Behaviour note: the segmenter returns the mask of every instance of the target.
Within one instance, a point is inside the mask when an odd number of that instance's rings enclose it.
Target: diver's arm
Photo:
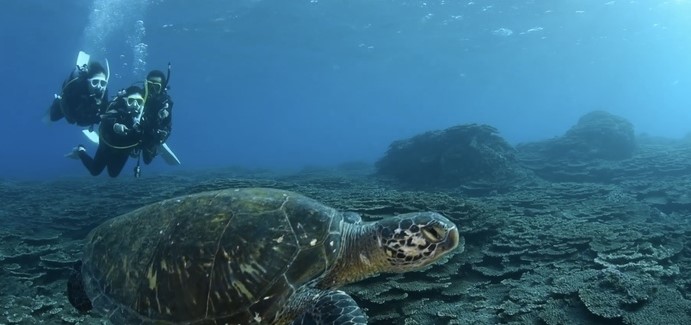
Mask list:
[[[108,129],[112,129],[114,124],[118,122],[118,112],[115,110],[109,110],[102,114],[101,115],[101,119],[100,123],[103,128]]]
[[[78,78],[82,76],[86,77],[86,72],[79,68],[80,67],[75,67],[70,74],[69,78],[70,80],[73,79]]]
[[[82,77],[74,77],[70,76],[70,78],[63,83],[61,94],[62,97],[72,101],[78,101],[81,96],[89,89],[84,85],[85,81]]]
[[[165,117],[159,119],[159,129],[161,129],[167,132],[168,133],[170,133],[172,129],[172,112],[174,103],[170,97],[170,96],[166,94],[166,99],[165,103],[164,108],[167,113]]]
[[[101,115],[101,123],[109,123],[112,128],[112,124],[117,123],[118,121],[124,113],[122,106],[123,106],[122,97],[115,97],[106,107]]]

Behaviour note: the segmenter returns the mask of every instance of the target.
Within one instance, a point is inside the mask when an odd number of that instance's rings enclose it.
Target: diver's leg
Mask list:
[[[108,173],[110,177],[117,177],[122,170],[127,161],[129,157],[129,153],[125,150],[114,151],[110,156],[110,158],[108,161]]]
[[[108,151],[104,145],[100,144],[97,149],[95,156],[92,158],[84,151],[79,151],[78,154],[80,159],[85,167],[88,169],[92,176],[97,176],[102,172],[106,165],[106,160],[108,156]]]
[[[143,148],[142,151],[142,155],[144,163],[147,165],[151,163],[153,159],[156,155],[156,146],[151,146],[153,147]]]
[[[56,96],[53,101],[50,107],[50,113],[49,111],[51,121],[57,121],[64,117],[61,106],[61,98]]]

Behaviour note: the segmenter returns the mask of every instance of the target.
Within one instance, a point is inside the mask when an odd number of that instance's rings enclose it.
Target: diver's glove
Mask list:
[[[113,126],[113,130],[116,134],[121,135],[126,135],[129,130],[124,124],[119,123],[115,123]]]
[[[164,109],[159,110],[158,115],[159,119],[163,120],[164,119],[169,116],[169,112],[164,108]]]
[[[168,132],[164,130],[160,129],[156,131],[157,137],[159,144],[163,144],[167,138],[168,136]]]

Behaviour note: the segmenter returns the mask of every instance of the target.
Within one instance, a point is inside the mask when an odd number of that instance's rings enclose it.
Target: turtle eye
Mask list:
[[[422,229],[422,233],[425,237],[427,239],[430,241],[436,242],[441,240],[443,239],[440,234],[437,230],[436,227],[431,227],[429,228],[424,228]]]

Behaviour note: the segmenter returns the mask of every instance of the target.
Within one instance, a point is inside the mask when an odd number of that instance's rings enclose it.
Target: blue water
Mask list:
[[[690,131],[691,109],[691,1],[535,0],[531,1],[279,0],[207,0],[203,1],[81,0],[6,0],[0,13],[1,74],[0,178],[47,179],[73,175],[89,176],[80,162],[62,157],[78,143],[87,143],[78,128],[62,120],[48,126],[40,121],[62,82],[72,68],[79,50],[87,50],[98,61],[108,57],[113,75],[110,85],[111,93],[143,79],[147,71],[172,65],[170,93],[175,102],[173,132],[168,142],[184,164],[171,168],[158,158],[145,171],[169,171],[231,166],[289,169],[354,161],[375,162],[393,141],[426,131],[467,123],[493,124],[511,144],[544,139],[562,134],[584,113],[600,108],[631,120],[637,132],[678,138]]]

